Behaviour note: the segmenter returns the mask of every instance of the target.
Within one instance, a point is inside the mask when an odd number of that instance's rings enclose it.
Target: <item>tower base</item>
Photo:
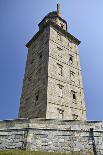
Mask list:
[[[0,121],[0,148],[1,150],[12,149],[22,149],[34,151],[58,152],[62,152],[67,153],[72,151],[76,152],[80,152],[87,155],[90,153],[97,155],[102,155],[103,153],[103,122],[99,121],[77,121],[61,120],[57,120],[37,119],[17,119],[15,120],[8,120]]]

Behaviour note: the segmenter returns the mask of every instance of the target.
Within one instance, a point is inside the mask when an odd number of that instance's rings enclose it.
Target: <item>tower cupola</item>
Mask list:
[[[40,30],[48,23],[52,23],[58,26],[58,27],[62,27],[60,28],[66,31],[67,31],[67,23],[61,16],[61,7],[59,3],[57,5],[57,11],[54,11],[47,14],[44,18],[38,25],[39,26],[39,30]]]

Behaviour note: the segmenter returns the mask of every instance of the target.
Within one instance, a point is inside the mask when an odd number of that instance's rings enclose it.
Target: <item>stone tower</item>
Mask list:
[[[39,30],[27,44],[26,46],[28,49],[28,53],[25,72],[23,84],[22,94],[21,96],[20,103],[19,118],[40,118],[53,119],[76,120],[86,120],[86,109],[84,99],[84,95],[82,81],[80,62],[78,46],[81,42],[79,40],[69,33],[67,31],[67,23],[61,16],[60,4],[57,4],[57,11],[51,12],[45,16],[43,20],[38,24]]]

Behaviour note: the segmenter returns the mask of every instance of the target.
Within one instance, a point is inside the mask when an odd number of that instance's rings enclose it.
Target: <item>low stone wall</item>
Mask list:
[[[16,120],[11,120],[1,121],[0,124],[0,149],[23,149],[39,151],[59,152],[63,152],[78,151],[85,155],[89,154],[90,152],[95,155],[103,155],[103,123],[101,122],[93,121],[89,121],[85,122],[79,121],[54,120],[36,119],[18,119]]]
[[[1,121],[0,124],[0,149],[4,149],[2,150],[9,149],[22,149],[26,148],[27,135],[28,121],[26,120],[4,120],[6,121]]]

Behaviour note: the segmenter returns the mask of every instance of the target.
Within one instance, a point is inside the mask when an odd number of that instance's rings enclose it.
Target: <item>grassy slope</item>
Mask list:
[[[81,155],[76,153],[75,154],[73,153],[67,154],[53,153],[48,153],[42,152],[44,153],[38,152],[34,152],[22,151],[18,151],[11,150],[7,151],[0,151],[0,155]]]

